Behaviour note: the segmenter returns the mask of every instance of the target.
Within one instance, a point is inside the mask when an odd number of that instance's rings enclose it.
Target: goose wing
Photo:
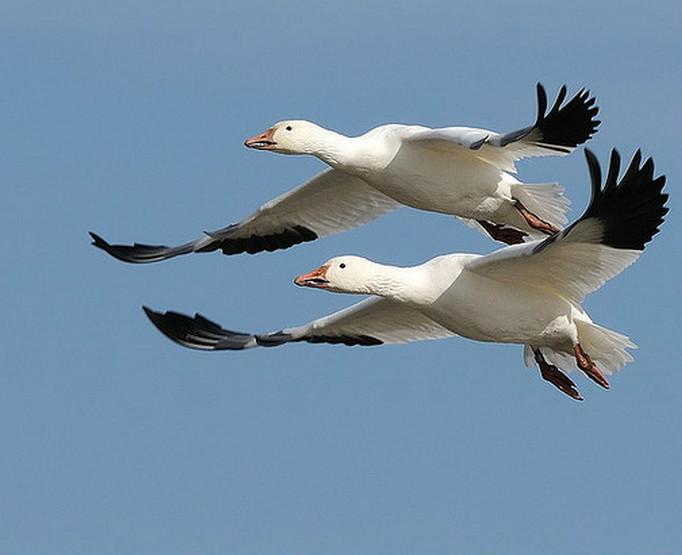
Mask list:
[[[612,150],[608,173],[604,187],[601,186],[601,170],[595,155],[586,148],[585,152],[592,182],[591,201],[582,217],[565,229],[543,240],[507,247],[486,256],[479,257],[469,264],[468,270],[482,276],[503,281],[526,283],[540,287],[553,289],[576,304],[580,304],[585,296],[622,271],[639,257],[645,246],[659,230],[668,209],[665,205],[668,195],[662,192],[665,182],[665,176],[654,177],[654,165],[651,157],[641,164],[641,153],[637,151],[622,177],[618,180],[620,157],[616,150]]]
[[[456,335],[435,322],[416,309],[402,303],[382,298],[370,298],[335,313],[312,321],[305,325],[263,334],[254,334],[228,330],[198,314],[193,317],[172,311],[163,313],[144,307],[145,312],[152,322],[162,333],[175,342],[186,347],[202,350],[242,350],[261,346],[265,347],[276,346],[292,342],[323,343],[368,346],[399,343],[448,337]]]
[[[227,255],[243,253],[253,254],[264,251],[274,251],[360,226],[377,217],[401,205],[372,187],[361,179],[339,170],[328,169],[300,186],[264,204],[242,221],[215,231],[205,232],[205,236],[178,246],[150,245],[136,243],[132,245],[110,244],[97,234],[91,232],[93,244],[120,260],[131,263],[151,263],[195,252],[208,252],[220,250]]]
[[[598,112],[594,97],[590,97],[589,91],[582,89],[563,105],[567,92],[566,85],[562,86],[551,109],[547,112],[547,97],[544,87],[538,82],[537,87],[537,98],[538,108],[536,120],[532,125],[506,133],[498,133],[490,130],[466,127],[453,127],[419,130],[405,140],[430,149],[462,152],[468,150],[474,156],[503,170],[515,172],[515,161],[525,157],[569,154],[579,145],[587,141],[595,133],[600,122],[594,118]]]

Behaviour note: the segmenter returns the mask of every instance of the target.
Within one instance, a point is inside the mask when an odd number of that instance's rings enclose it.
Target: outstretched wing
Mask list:
[[[295,189],[264,204],[243,221],[212,232],[206,232],[204,237],[175,247],[139,244],[129,245],[112,245],[96,234],[91,232],[94,245],[104,250],[117,259],[132,263],[151,263],[195,252],[209,252],[221,249],[224,254],[254,253],[283,249],[324,236],[358,227],[379,216],[398,207],[399,204],[360,179],[340,170],[329,169]]]
[[[367,346],[408,342],[449,337],[456,335],[430,319],[419,311],[402,303],[382,298],[370,298],[340,311],[313,321],[305,325],[265,334],[252,334],[228,330],[198,314],[193,317],[170,311],[162,313],[143,307],[145,312],[152,322],[162,333],[175,342],[186,347],[203,350],[241,350],[261,346],[268,347],[294,342],[324,343]]]
[[[587,294],[597,289],[636,260],[646,245],[658,231],[668,210],[665,205],[668,195],[662,192],[665,182],[665,176],[654,177],[654,165],[651,157],[641,164],[641,152],[637,151],[623,176],[617,181],[621,158],[616,150],[612,150],[606,184],[601,188],[601,170],[595,155],[586,148],[585,152],[592,182],[591,201],[582,217],[565,229],[544,240],[508,247],[476,259],[468,266],[468,270],[485,277],[503,281],[521,282],[540,287],[551,288],[578,305]]]
[[[538,112],[534,125],[506,133],[498,133],[490,130],[464,127],[451,127],[418,131],[404,140],[438,150],[467,149],[479,158],[503,170],[515,172],[515,162],[521,158],[535,156],[564,155],[571,152],[579,145],[587,141],[595,133],[600,121],[594,119],[598,112],[598,107],[594,106],[595,98],[591,97],[589,91],[582,89],[571,99],[562,106],[567,94],[566,85],[562,86],[551,109],[546,113],[547,97],[544,87],[538,82],[537,89]]]

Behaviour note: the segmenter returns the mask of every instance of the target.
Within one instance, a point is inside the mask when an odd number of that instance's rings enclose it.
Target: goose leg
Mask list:
[[[539,349],[533,349],[534,357],[540,369],[541,374],[543,378],[551,383],[561,391],[576,400],[583,400],[583,399],[573,381],[555,366],[548,363],[543,356]]]
[[[543,220],[528,210],[521,202],[516,199],[514,199],[515,206],[518,211],[526,221],[530,227],[548,235],[551,235],[560,231],[560,229],[549,223]]]
[[[585,353],[580,344],[577,344],[574,349],[576,359],[578,366],[587,376],[605,389],[609,389],[609,383],[603,374],[592,360],[587,353]]]
[[[482,226],[492,239],[503,242],[509,245],[523,243],[526,236],[526,234],[519,230],[490,222],[485,220],[476,220]]]

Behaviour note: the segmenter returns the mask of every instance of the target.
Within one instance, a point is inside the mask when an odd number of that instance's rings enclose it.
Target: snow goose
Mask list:
[[[437,257],[417,267],[386,266],[353,255],[333,258],[312,272],[295,278],[296,285],[334,291],[375,296],[353,306],[298,327],[257,335],[226,330],[197,313],[193,318],[176,312],[160,313],[145,307],[146,314],[161,332],[183,346],[207,350],[237,350],[295,342],[373,345],[442,338],[457,335],[480,341],[522,344],[527,366],[537,361],[542,377],[573,398],[582,399],[574,383],[561,371],[577,367],[601,386],[609,388],[604,373],[611,374],[632,359],[626,349],[636,347],[626,336],[595,324],[581,306],[583,298],[634,262],[657,231],[666,212],[665,176],[654,177],[651,158],[642,165],[639,150],[618,183],[619,154],[612,150],[608,175],[602,189],[599,163],[590,151],[585,150],[592,181],[592,198],[583,216],[563,231],[542,240],[506,247],[488,255],[454,254]]]
[[[383,125],[357,137],[347,137],[306,121],[284,121],[245,141],[246,147],[286,154],[311,154],[332,167],[297,188],[263,205],[241,222],[205,234],[202,238],[174,247],[147,245],[112,245],[92,232],[93,244],[119,259],[130,263],[150,263],[189,253],[222,250],[223,254],[252,253],[281,249],[359,226],[402,205],[458,216],[495,239],[511,244],[553,233],[566,222],[565,214],[569,204],[558,184],[523,184],[514,177],[516,160],[530,156],[565,155],[592,136],[600,122],[594,119],[598,111],[588,91],[581,90],[565,104],[566,86],[562,87],[551,109],[547,112],[547,98],[543,85],[537,84],[538,113],[534,125],[502,134],[484,129],[461,127],[434,129],[413,125]]]

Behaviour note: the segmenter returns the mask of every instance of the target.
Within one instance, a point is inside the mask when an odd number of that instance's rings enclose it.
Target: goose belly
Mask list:
[[[387,166],[378,171],[372,172],[366,177],[377,189],[405,205],[424,210],[457,215],[464,217],[483,219],[500,210],[511,198],[510,186],[505,174],[495,167],[477,160],[470,160],[471,156],[460,156],[428,151],[416,155],[412,152],[405,154],[401,152]]]
[[[480,341],[522,344],[553,347],[559,350],[569,350],[577,340],[577,333],[573,320],[574,308],[568,301],[551,292],[521,284],[499,282],[464,271],[456,281],[427,311],[434,320],[461,336]]]

